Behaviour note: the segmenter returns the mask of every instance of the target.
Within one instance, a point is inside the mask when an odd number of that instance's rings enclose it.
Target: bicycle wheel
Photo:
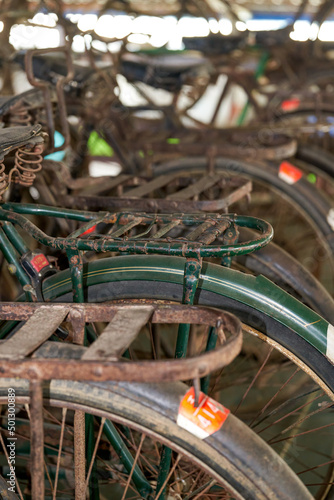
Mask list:
[[[246,343],[241,357],[228,369],[212,378],[211,393],[224,404],[230,404],[232,411],[238,411],[247,424],[255,427],[257,431],[264,434],[275,450],[282,454],[296,473],[300,474],[315,498],[324,498],[332,480],[333,448],[332,417],[331,412],[334,384],[333,364],[327,356],[332,356],[330,341],[333,327],[315,313],[261,276],[257,278],[215,265],[204,263],[196,298],[198,303],[226,309],[238,315],[247,326],[247,331],[260,338]],[[85,274],[86,300],[98,302],[126,298],[149,298],[182,301],[184,259],[137,256],[135,260],[127,255],[113,259],[104,259],[88,264]],[[44,282],[44,295],[47,300],[72,301],[70,277],[66,271]],[[299,368],[297,376],[295,363]],[[305,434],[312,439],[305,440]],[[283,449],[287,441],[289,446]]]
[[[86,384],[68,381],[52,381],[44,389],[45,402],[48,406],[44,408],[44,424],[47,431],[44,444],[45,450],[52,450],[61,455],[61,466],[66,468],[63,478],[58,475],[59,490],[52,478],[56,464],[55,456],[45,453],[47,495],[52,493],[54,498],[73,498],[74,491],[71,485],[74,480],[73,451],[74,440],[72,424],[74,410],[101,417],[112,421],[127,447],[133,461],[129,475],[114,449],[107,445],[105,429],[99,434],[99,425],[96,420],[95,446],[97,450],[96,458],[95,483],[96,498],[131,499],[149,498],[190,499],[267,499],[311,499],[306,489],[289,468],[259,437],[233,415],[229,415],[220,430],[205,439],[201,439],[179,427],[176,423],[179,405],[188,388],[182,382],[161,387],[157,385],[120,383]],[[20,405],[29,402],[29,383],[12,379],[0,379],[0,401],[6,402],[9,387],[16,390],[16,404],[19,410],[21,429],[16,446],[17,451],[27,434],[24,426],[29,426],[29,421]],[[159,491],[155,491],[162,444],[174,450],[172,465],[166,486],[169,490],[166,497]],[[49,408],[59,407],[68,410],[64,419],[54,411],[50,413]],[[22,489],[29,493],[29,480],[21,482]],[[63,429],[62,445],[56,446]],[[22,465],[16,468],[17,473],[25,469]]]
[[[292,185],[288,184],[278,176],[278,166],[273,163],[264,165],[256,162],[249,163],[236,159],[219,157],[215,159],[214,167],[218,170],[223,170],[234,174],[249,176],[255,180],[267,185],[272,189],[280,193],[283,198],[288,199],[291,204],[301,213],[312,226],[318,235],[323,238],[323,242],[328,248],[330,256],[334,248],[333,229],[327,219],[331,206],[327,199],[306,180],[302,178],[297,182]],[[159,164],[154,170],[156,174],[176,171],[189,170],[206,170],[207,166],[207,159],[203,157],[197,157],[195,158],[184,158]]]

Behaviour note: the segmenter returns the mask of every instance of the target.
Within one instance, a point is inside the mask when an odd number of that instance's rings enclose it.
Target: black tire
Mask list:
[[[309,222],[320,237],[327,248],[328,254],[332,256],[334,251],[334,230],[327,221],[327,217],[332,206],[325,197],[316,188],[303,178],[291,186],[278,177],[278,165],[266,163],[262,164],[254,162],[248,163],[244,161],[227,158],[219,157],[215,159],[214,168],[218,171],[222,170],[237,175],[243,175],[265,184],[285,198],[289,200],[293,205]],[[196,157],[194,158],[183,158],[176,160],[163,163],[155,167],[154,171],[157,175],[176,171],[199,170],[205,171],[207,168],[207,159],[204,157]]]
[[[89,413],[110,418],[114,421],[151,435],[175,450],[184,454],[221,484],[228,484],[233,498],[249,500],[273,499],[282,500],[308,500],[312,497],[286,464],[273,451],[266,443],[234,416],[230,414],[219,431],[203,440],[184,430],[175,423],[180,402],[188,388],[182,383],[171,384],[162,386],[143,384],[115,384],[111,383],[87,384],[69,381],[53,381],[44,388],[44,396],[58,406],[67,406]],[[21,397],[29,397],[28,382],[10,379],[0,379],[0,398],[5,401],[8,394],[8,386],[15,389],[17,404]]]

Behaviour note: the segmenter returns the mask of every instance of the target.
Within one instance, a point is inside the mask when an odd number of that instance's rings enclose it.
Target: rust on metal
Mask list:
[[[116,312],[114,317],[97,339],[86,351],[81,359],[88,360],[113,359],[118,359],[131,344],[138,335],[140,331],[147,322],[155,309],[151,306],[145,305],[137,307],[134,316],[129,315],[129,311],[125,309],[121,309]]]
[[[43,399],[42,384],[40,380],[30,380],[30,415],[31,449],[31,453],[30,457],[32,474],[32,498],[40,500],[44,500],[44,496],[45,492],[44,487],[44,437],[43,414]]]
[[[90,347],[54,343],[55,349],[59,354],[67,352],[65,357],[57,357],[47,346],[53,343],[45,343],[31,355],[21,358],[5,358],[0,355],[0,376],[43,380],[60,379],[102,381],[112,380],[117,381],[158,382],[193,379],[204,376],[229,364],[240,352],[242,342],[241,325],[237,318],[219,310],[195,306],[148,304],[138,306],[128,302],[121,305],[105,304],[73,304],[5,303],[0,304],[0,319],[33,322],[35,315],[43,312],[44,318],[55,316],[53,309],[58,313],[58,320],[53,323],[54,330],[63,320],[70,323],[76,312],[86,323],[100,321],[108,322],[112,326],[107,326],[105,335],[102,334],[101,346],[98,339],[96,349],[93,342]],[[188,358],[182,359],[143,361],[130,361],[120,357],[134,337],[133,328],[137,333],[148,320],[154,323],[178,324],[182,323],[197,324],[215,327],[221,344],[214,350]],[[1,341],[1,346],[5,351],[7,342],[15,343],[15,335],[20,336],[20,329],[9,340]],[[44,338],[48,338],[51,330],[47,325]],[[112,342],[116,342],[117,332],[112,331],[116,329],[121,337],[117,341],[117,345],[113,346]],[[67,349],[56,349],[59,345],[64,345]],[[125,333],[127,326],[132,331]],[[226,341],[226,332],[230,333]],[[106,342],[107,336],[110,344]]]
[[[113,225],[107,233],[99,234],[98,229],[84,239],[79,237],[88,227],[83,226],[65,238],[48,236],[24,216],[14,210],[25,212],[25,208],[21,209],[18,205],[8,203],[0,208],[0,220],[11,222],[18,225],[40,243],[55,249],[65,250],[70,257],[79,251],[111,252],[126,252],[130,254],[153,254],[182,256],[188,258],[233,256],[246,254],[255,251],[269,243],[273,236],[273,230],[270,224],[257,218],[232,214],[158,214],[130,212],[111,213],[105,212],[83,212],[69,211],[63,217],[88,221],[89,228],[94,220],[96,226],[100,223]],[[227,245],[224,242],[225,233],[234,226],[253,228],[261,232],[258,237],[251,241]],[[39,211],[45,211],[57,216],[60,210],[39,205]],[[156,239],[153,234],[163,229],[163,237]],[[175,221],[178,221],[177,234],[173,231]]]
[[[47,150],[48,153],[63,149],[70,144],[70,134],[69,125],[67,119],[67,113],[64,93],[63,89],[64,85],[74,77],[74,71],[70,49],[68,46],[62,47],[28,50],[25,57],[26,74],[30,84],[42,90],[44,97],[44,102],[47,121],[49,140],[49,146]],[[50,85],[46,82],[35,78],[33,66],[33,60],[34,56],[52,53],[59,53],[61,52],[65,54],[67,66],[67,75],[58,79],[56,84],[57,100],[57,104],[62,131],[64,138],[64,144],[60,147],[55,148],[54,143],[55,123],[53,115],[51,92]]]
[[[86,466],[85,443],[85,412],[77,410],[74,414],[74,464],[75,486],[75,500],[86,500],[86,488],[85,479]]]
[[[47,306],[42,305],[14,335],[2,344],[1,353],[1,358],[15,359],[16,358],[24,358],[33,352],[43,343],[50,338],[50,337],[65,318],[69,311],[69,306],[63,305],[62,306],[56,305],[51,309]]]
[[[222,173],[203,176],[193,172],[189,174],[182,172],[159,176],[155,178],[140,176],[133,176],[122,174],[113,178],[108,177],[72,179],[67,168],[63,165],[47,160],[43,165],[47,173],[50,183],[50,188],[64,206],[71,208],[102,210],[107,209],[123,210],[127,209],[151,212],[178,212],[189,213],[198,211],[213,212],[227,210],[232,205],[251,193],[252,189],[252,182],[238,177],[227,177]],[[76,192],[68,195],[64,186]],[[102,196],[108,192],[109,196]]]

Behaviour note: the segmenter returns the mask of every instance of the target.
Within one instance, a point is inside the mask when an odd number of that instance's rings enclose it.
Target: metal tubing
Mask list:
[[[196,291],[198,285],[202,264],[201,259],[187,259],[185,264],[184,275],[183,292],[183,296],[182,303],[188,305],[193,305]],[[186,356],[189,337],[190,329],[190,325],[182,323],[179,326],[176,346],[175,357],[178,358],[182,358]]]
[[[120,459],[128,473],[130,473],[132,469],[133,465],[133,458],[127,447],[116,429],[110,420],[106,420],[104,426],[103,432],[111,444],[114,450]],[[147,480],[138,466],[137,464],[132,473],[132,480],[136,487],[139,493],[143,498],[147,498],[152,489],[150,484]]]
[[[210,327],[206,348],[206,352],[213,350],[216,347],[218,336],[216,332],[216,328],[212,327]],[[208,376],[202,378],[201,381],[201,391],[207,394],[208,392],[209,385],[210,381],[210,375],[206,375]]]
[[[83,265],[82,252],[75,250],[67,249],[66,253],[68,258],[72,282],[73,300],[76,303],[83,303],[84,301],[83,273]]]
[[[81,411],[75,411],[74,418],[74,462],[75,484],[75,500],[86,500],[85,475],[85,413]]]
[[[30,380],[30,416],[31,438],[31,454],[30,458],[31,462],[32,478],[31,477],[32,485],[32,498],[40,500],[44,500],[45,489],[44,486],[44,437],[43,414],[43,397],[41,380]]]
[[[23,269],[18,258],[15,250],[11,243],[7,237],[2,227],[0,225],[0,249],[8,263],[11,267],[11,273],[16,276],[20,283],[22,287],[29,286],[31,285],[29,278]]]
[[[86,446],[86,470],[88,471],[94,452],[95,447],[94,432],[94,419],[93,415],[85,414],[85,424]],[[100,500],[99,487],[98,481],[96,460],[94,460],[90,476],[88,485],[89,489],[89,500]]]
[[[25,243],[25,242],[12,223],[7,222],[3,222],[3,229],[5,233],[18,252],[22,255],[29,252],[30,249],[28,247]]]

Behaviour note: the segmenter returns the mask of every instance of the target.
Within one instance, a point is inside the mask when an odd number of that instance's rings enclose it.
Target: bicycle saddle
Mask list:
[[[66,76],[68,72],[68,68],[64,54],[58,53],[55,55],[35,55],[33,58],[33,72],[36,78],[45,81],[49,82],[54,85],[55,85],[60,77]],[[75,82],[74,87],[78,87],[81,88],[85,83],[95,72],[93,68],[84,66],[74,65],[74,76],[72,83]],[[20,65],[25,70],[25,52],[20,51],[14,57],[14,61]],[[71,81],[68,85],[71,87]]]
[[[186,77],[193,75],[195,76],[204,69],[206,73],[211,72],[211,66],[205,58],[184,56],[185,55],[157,56],[152,56],[132,54],[127,54],[123,56],[121,63],[121,73],[126,77],[128,81],[141,81],[156,88],[161,88],[170,91],[179,90],[182,86]]]
[[[267,48],[275,46],[285,46],[289,39],[289,35],[293,26],[289,25],[281,29],[270,31],[260,31],[256,32],[255,37],[255,43],[263,48]]]
[[[19,103],[30,108],[39,108],[44,107],[44,99],[42,91],[39,89],[32,88],[22,93],[12,96],[0,96],[0,116],[3,116],[10,112],[12,108],[19,104]]]
[[[40,134],[42,126],[38,124],[39,125],[29,126],[13,127],[0,129],[0,161],[2,161],[5,155],[11,151],[23,146],[28,145],[35,145],[44,142],[43,138]]]
[[[211,34],[206,37],[183,37],[183,42],[186,49],[191,50],[195,50],[199,51],[208,56],[228,54],[232,52],[237,49],[241,49],[245,47],[246,43],[246,39],[245,35],[241,35],[229,36],[227,37],[220,34]]]

